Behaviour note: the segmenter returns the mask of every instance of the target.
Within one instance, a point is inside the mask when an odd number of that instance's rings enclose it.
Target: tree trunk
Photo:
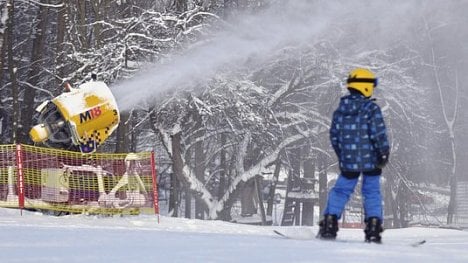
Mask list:
[[[95,22],[97,22],[101,21],[103,17],[102,16],[101,8],[100,8],[103,4],[101,0],[93,0],[92,3],[91,3],[95,19]],[[101,47],[101,25],[100,23],[94,23],[93,27],[94,43],[94,47],[98,49]]]
[[[320,164],[319,169],[319,204],[320,216],[321,214],[322,216],[326,206],[328,195],[327,197],[328,191],[328,183],[326,165],[326,161],[324,160],[325,156],[320,156],[318,159],[318,163]]]
[[[3,83],[3,71],[4,65],[5,49],[5,45],[4,45],[7,41],[7,25],[8,21],[4,21],[6,22],[4,24],[0,19],[0,83]],[[1,8],[0,13],[0,17],[4,17],[8,15],[8,6],[9,5],[5,4]]]
[[[191,218],[192,208],[192,197],[191,193],[189,189],[186,189],[185,194],[185,211],[184,216],[189,219]]]
[[[315,173],[315,169],[314,164],[312,159],[306,159],[308,160],[304,161],[303,167],[304,171],[304,182],[307,183],[303,185],[307,187],[307,191],[313,192],[314,188]],[[314,200],[310,199],[311,200],[303,203],[302,218],[302,225],[311,226],[313,225],[314,211]]]
[[[266,215],[263,201],[263,197],[262,184],[263,178],[259,175],[258,174],[255,178],[255,183],[259,205],[260,210],[261,214],[262,225],[267,225]]]
[[[129,120],[131,117],[129,113],[125,112],[120,114],[121,118],[120,124],[118,126],[116,133],[116,148],[115,152],[118,153],[123,153],[128,152],[129,146],[129,142],[127,134],[129,123],[128,125]]]
[[[231,210],[234,204],[238,199],[239,195],[242,191],[242,187],[238,187],[233,190],[233,191],[229,196],[228,200],[226,201],[224,206],[222,210],[219,214],[221,220],[228,221],[232,220],[231,214]],[[226,184],[225,182],[226,188],[226,190],[228,186],[231,185],[232,174],[234,169],[231,168],[235,166],[236,160],[235,162],[235,158],[231,158],[231,160],[228,166],[227,162],[225,167],[226,175]],[[222,197],[221,195],[220,200]]]
[[[12,122],[12,142],[17,143],[18,125],[20,115],[19,112],[20,111],[19,106],[19,92],[16,74],[17,69],[16,67],[16,63],[14,60],[13,48],[13,44],[14,38],[13,39],[14,31],[14,19],[15,9],[14,0],[8,0],[8,17],[9,17],[7,25],[8,25],[8,64],[9,74],[11,85],[13,105]]]
[[[64,78],[66,74],[66,70],[63,65],[66,65],[65,60],[66,56],[63,53],[64,47],[65,37],[67,26],[67,21],[66,19],[67,15],[68,1],[61,1],[62,7],[58,10],[57,15],[57,32],[56,30],[57,41],[55,49],[56,52],[55,57],[55,63],[57,72],[56,73],[57,76],[53,93],[58,96],[62,91],[63,78]]]
[[[4,23],[0,21],[0,87],[4,82],[4,70],[5,61],[4,61],[6,53],[7,48],[6,48],[8,40],[7,33],[8,33],[8,29],[7,25],[8,21],[7,19]],[[0,101],[0,143],[5,143],[6,139],[8,120],[8,115],[1,100]],[[8,6],[5,2],[3,7],[1,5],[0,16],[3,17],[8,17]]]
[[[385,204],[384,211],[384,218],[392,218],[393,216],[393,200],[392,195],[393,175],[389,175],[384,185],[384,206]],[[384,220],[384,228],[393,228],[393,220]]]
[[[78,39],[80,42],[80,46],[78,47],[84,50],[88,49],[89,45],[88,44],[88,37],[87,39],[88,34],[87,32],[88,30],[86,18],[87,17],[86,6],[87,1],[77,0],[76,1],[77,12],[78,18],[78,28],[77,26],[78,32]]]
[[[171,175],[171,182],[169,198],[169,204],[168,211],[170,216],[174,217],[178,217],[179,204],[180,200],[179,202],[180,196],[179,198],[180,192],[180,183],[177,177],[174,172]]]
[[[457,195],[456,191],[457,189],[457,181],[458,183],[456,167],[457,167],[457,154],[455,141],[454,132],[451,132],[450,140],[451,144],[452,156],[453,163],[452,165],[452,169],[449,181],[450,191],[449,205],[448,206],[447,224],[452,224],[454,219],[457,201],[456,199]],[[451,127],[450,130],[453,130],[453,127]]]
[[[301,150],[300,148],[296,148],[291,151],[290,156],[293,158],[290,158],[291,167],[290,174],[292,181],[292,188],[288,190],[293,190],[297,191],[298,187],[300,190],[302,186],[301,183]],[[301,225],[301,202],[297,200],[295,203],[294,214],[295,212],[295,225]]]
[[[275,199],[276,188],[279,178],[279,176],[281,168],[281,161],[278,159],[276,162],[272,180],[271,186],[269,190],[268,199],[267,210],[266,214],[269,216],[272,216],[274,203]]]
[[[226,160],[226,151],[224,147],[226,144],[226,136],[224,133],[220,135],[221,139],[220,144],[222,148],[220,152],[220,175],[219,182],[217,198],[220,199],[224,196],[225,192],[226,180],[226,172],[228,169],[228,164]]]
[[[457,185],[456,176],[451,176],[449,180],[450,193],[449,200],[448,209],[447,220],[447,224],[452,224],[454,219],[456,204],[456,187]]]
[[[403,229],[404,228],[408,227],[407,212],[407,207],[409,198],[408,191],[408,190],[405,184],[402,184],[402,188],[400,192],[398,203],[399,203],[399,213],[400,225]]]
[[[135,128],[138,122],[138,116],[137,112],[133,112],[130,123],[131,123],[130,139],[130,144],[129,148],[130,152],[136,152],[137,150],[138,138],[138,134]]]
[[[257,208],[254,201],[256,188],[255,190],[255,182],[254,178],[252,178],[245,183],[242,190],[241,203],[241,216],[250,216],[257,213]]]
[[[181,182],[179,178],[183,178],[183,168],[184,166],[181,153],[181,134],[180,132],[171,136],[172,154],[173,172],[171,178],[171,189],[169,207],[170,212],[173,217],[178,217],[178,212],[180,203],[179,199],[181,190]]]
[[[204,176],[205,170],[205,161],[206,159],[205,154],[203,150],[203,145],[202,141],[196,143],[195,148],[195,174],[197,178],[200,182],[205,182],[205,174]],[[206,208],[206,204],[199,199],[196,199],[195,204],[195,218],[198,219],[204,219],[205,215]]]
[[[231,164],[228,160],[228,153],[224,147],[227,142],[226,134],[222,133],[221,136],[221,141],[220,143],[223,148],[220,152],[220,179],[218,188],[218,192],[217,196],[218,200],[222,198],[225,194],[229,183],[229,173]],[[231,209],[234,201],[237,197],[237,195],[233,194],[235,197],[228,200],[222,210],[219,214],[219,219],[226,221],[231,221]]]
[[[47,0],[43,0],[44,5],[40,5],[37,16],[37,23],[34,30],[35,34],[33,40],[31,59],[28,81],[30,85],[35,86],[39,85],[40,81],[40,74],[42,70],[42,63],[45,40],[47,21],[48,13],[49,9],[47,5],[49,1]],[[32,120],[34,113],[35,105],[34,101],[36,96],[36,89],[31,87],[26,87],[24,93],[22,114],[21,119],[22,131],[20,137],[18,138],[20,142],[28,142],[29,140],[28,134],[29,130],[32,125]]]

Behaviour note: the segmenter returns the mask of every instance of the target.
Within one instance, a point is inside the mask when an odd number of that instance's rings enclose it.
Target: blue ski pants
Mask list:
[[[382,199],[380,187],[380,175],[362,175],[363,179],[362,184],[362,193],[365,218],[366,220],[370,217],[376,217],[382,220],[383,218]],[[359,179],[359,177],[350,179],[340,175],[337,180],[334,186],[329,192],[327,204],[324,214],[333,214],[340,218],[347,202],[352,194]]]

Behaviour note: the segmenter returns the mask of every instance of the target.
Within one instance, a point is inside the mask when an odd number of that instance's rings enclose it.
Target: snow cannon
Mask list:
[[[38,114],[37,121],[37,125],[33,126],[29,133],[31,139],[36,143],[42,143],[48,147],[66,149],[78,148],[83,153],[93,153],[99,145],[103,144],[117,127],[120,121],[120,116],[116,101],[108,86],[104,82],[96,81],[92,81],[81,85],[77,88],[68,87],[67,91],[51,100],[45,101],[35,109]]]

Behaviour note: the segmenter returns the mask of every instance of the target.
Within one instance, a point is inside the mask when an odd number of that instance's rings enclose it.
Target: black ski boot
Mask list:
[[[380,234],[384,231],[383,230],[382,223],[380,219],[376,217],[370,217],[365,221],[366,223],[366,227],[364,231],[365,233],[365,241],[371,243],[371,242],[378,243],[380,244],[382,238]]]
[[[324,219],[319,222],[320,230],[319,228],[318,238],[323,239],[332,240],[336,239],[337,234],[338,230],[338,223],[337,216],[328,214],[324,216]]]

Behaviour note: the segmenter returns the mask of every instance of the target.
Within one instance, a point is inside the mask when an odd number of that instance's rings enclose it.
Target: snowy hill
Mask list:
[[[17,262],[161,262],[342,262],[422,262],[468,262],[468,232],[455,230],[424,228],[390,229],[384,232],[384,245],[362,243],[363,233],[358,229],[340,229],[339,238],[347,242],[329,242],[317,240],[294,240],[284,239],[274,234],[272,230],[277,229],[284,231],[299,231],[305,235],[314,234],[318,228],[296,228],[249,226],[216,221],[205,221],[176,218],[162,217],[158,225],[156,216],[100,217],[79,215],[56,217],[42,215],[41,213],[25,212],[21,216],[18,210],[0,209],[0,263]],[[414,248],[410,244],[420,240],[427,240],[425,244]]]

